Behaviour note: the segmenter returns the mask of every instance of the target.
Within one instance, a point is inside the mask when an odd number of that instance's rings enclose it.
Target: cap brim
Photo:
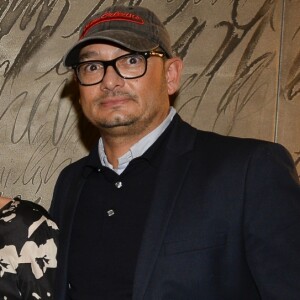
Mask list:
[[[70,67],[75,65],[79,62],[79,58],[80,50],[84,47],[90,44],[96,43],[102,41],[106,41],[111,42],[126,48],[126,49],[134,51],[148,51],[153,50],[160,46],[154,42],[149,40],[148,37],[144,37],[140,35],[136,34],[132,32],[121,30],[107,30],[105,31],[101,31],[80,40],[70,48],[63,58],[63,62],[66,67]]]

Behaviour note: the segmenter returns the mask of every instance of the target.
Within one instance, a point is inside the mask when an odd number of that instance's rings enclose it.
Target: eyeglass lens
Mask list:
[[[98,83],[102,81],[105,74],[108,66],[112,66],[121,78],[131,79],[143,76],[145,73],[147,65],[146,60],[144,56],[140,54],[127,54],[108,61],[89,61],[80,63],[76,68],[76,72],[79,80],[81,84],[86,85],[90,85]]]

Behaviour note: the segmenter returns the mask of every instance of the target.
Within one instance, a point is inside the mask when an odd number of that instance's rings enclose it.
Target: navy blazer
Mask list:
[[[171,123],[172,127],[166,142],[164,157],[154,189],[154,194],[142,241],[136,269],[133,291],[133,300],[208,300],[225,299],[236,300],[277,299],[300,300],[300,186],[294,164],[289,153],[281,145],[256,140],[227,137],[197,130],[183,121],[176,115]],[[60,242],[58,258],[57,294],[55,300],[66,300],[68,254],[72,222],[78,199],[86,179],[85,166],[89,155],[65,168],[58,178],[50,211],[60,230]]]

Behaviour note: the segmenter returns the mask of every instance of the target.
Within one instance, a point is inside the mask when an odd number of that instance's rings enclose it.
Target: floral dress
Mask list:
[[[57,262],[56,258],[57,250],[58,229],[56,225],[50,218],[46,210],[41,206],[29,201],[15,199],[10,202],[0,209],[0,300],[29,300],[43,299],[41,300],[53,299],[53,283]]]

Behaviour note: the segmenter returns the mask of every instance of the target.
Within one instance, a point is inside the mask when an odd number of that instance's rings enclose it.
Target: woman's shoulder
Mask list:
[[[35,222],[40,222],[41,224],[45,221],[52,229],[57,229],[55,224],[52,220],[47,210],[41,205],[37,203],[27,200],[23,200],[18,197],[14,198],[7,204],[2,208],[0,216],[0,220],[5,223],[18,222],[24,226],[28,226]]]
[[[42,215],[46,217],[50,217],[46,209],[42,206],[41,205],[31,201],[27,200],[23,200],[17,197],[15,197],[9,202],[1,209],[3,215],[4,214],[11,213],[15,213],[27,215],[31,216],[33,215],[37,215],[41,216]]]
[[[38,214],[43,215],[47,217],[50,217],[48,212],[42,205],[29,200],[24,200],[19,198],[15,198],[14,197],[12,206],[15,206],[18,211],[23,211],[24,213],[28,212],[32,213],[32,211],[37,213],[35,214]]]

